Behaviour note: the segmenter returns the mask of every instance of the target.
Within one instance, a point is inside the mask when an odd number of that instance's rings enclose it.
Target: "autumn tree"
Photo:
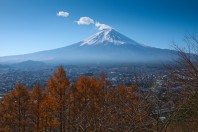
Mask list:
[[[33,90],[30,94],[30,103],[31,113],[31,117],[32,123],[34,127],[34,130],[38,132],[41,131],[42,113],[43,115],[42,110],[42,105],[41,107],[43,100],[44,102],[45,96],[45,95],[42,89],[41,85],[38,84],[34,86]]]
[[[29,118],[30,108],[30,94],[26,87],[20,83],[16,85],[15,90],[6,95],[1,103],[1,111],[3,114],[1,127],[6,129],[8,131],[16,131],[23,132],[30,131],[32,130],[31,125],[30,116]]]
[[[76,118],[81,119],[78,121],[82,122],[77,126],[81,129],[80,130],[86,131],[91,130],[91,127],[94,131],[94,127],[96,130],[98,126],[99,126],[97,120],[97,114],[99,111],[101,107],[101,100],[102,88],[98,80],[97,80],[93,77],[88,78],[90,77],[82,76],[84,77],[81,77],[77,80],[75,88],[75,95],[74,93],[75,102],[78,113],[76,117]]]
[[[112,89],[108,92],[108,110],[109,128],[112,128],[109,130],[120,131],[148,131],[152,130],[153,125],[152,127],[153,122],[151,118],[150,120],[150,109],[149,111],[150,106],[138,92],[139,92],[139,89],[133,85],[129,87],[121,86],[116,87],[118,88]]]
[[[49,95],[45,94],[43,101],[41,103],[41,109],[40,107],[41,113],[41,130],[45,132],[51,131],[55,131],[59,130],[60,126],[60,121],[58,119],[59,117],[57,115],[57,109],[59,106],[58,102],[57,101],[56,97]]]
[[[186,47],[182,48],[174,44],[175,49],[178,51],[178,56],[179,56],[176,61],[176,64],[168,66],[170,77],[169,85],[170,85],[172,91],[171,95],[172,95],[171,99],[174,101],[175,105],[174,110],[170,113],[170,117],[171,117],[168,123],[169,127],[166,127],[166,129],[172,130],[174,129],[178,131],[197,131],[198,129],[197,124],[198,126],[197,120],[198,114],[197,110],[198,92],[197,85],[198,87],[198,54],[197,56],[198,50],[198,36],[195,34],[187,34],[184,39],[185,44],[186,42]]]
[[[53,77],[50,78],[47,84],[47,92],[48,96],[53,96],[55,98],[58,105],[56,109],[57,113],[57,117],[58,119],[60,132],[62,132],[67,129],[66,126],[66,124],[69,120],[68,111],[69,113],[69,100],[70,96],[69,92],[70,88],[70,83],[67,77],[66,78],[66,73],[62,65],[58,69],[58,71],[54,73]]]
[[[66,73],[62,65],[47,82],[46,90],[43,92],[41,85],[35,85],[33,91],[29,92],[22,84],[18,84],[15,90],[6,95],[4,99],[1,101],[0,108],[0,126],[2,131],[45,131],[43,132],[52,131],[61,131],[59,132],[68,131],[151,131],[153,127],[152,119],[150,119],[150,106],[143,94],[139,93],[139,89],[133,85],[129,87],[123,86],[113,86],[108,82],[103,74],[97,79],[94,77],[83,76],[78,78],[74,84],[70,85],[69,81],[66,76]]]

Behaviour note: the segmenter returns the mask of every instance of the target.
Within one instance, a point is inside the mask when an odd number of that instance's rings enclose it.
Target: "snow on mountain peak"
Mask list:
[[[111,28],[107,28],[109,29],[105,29],[98,32],[96,34],[85,40],[80,44],[80,46],[87,45],[91,45],[106,44],[112,44],[116,45],[131,44],[137,45],[139,44],[134,41],[123,35]]]

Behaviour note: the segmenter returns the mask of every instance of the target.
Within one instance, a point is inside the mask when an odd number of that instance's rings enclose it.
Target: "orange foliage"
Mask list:
[[[121,86],[114,87],[105,79],[105,75],[103,74],[97,79],[94,77],[90,77],[84,76],[79,78],[74,85],[71,85],[66,75],[65,69],[61,66],[47,82],[46,91],[43,91],[41,85],[36,85],[31,93],[21,84],[17,84],[15,90],[7,94],[0,104],[0,130],[5,131],[23,131],[21,132],[30,131],[61,131],[59,132],[68,131],[133,131],[144,130],[141,126],[147,127],[149,119],[145,101],[137,94],[138,88],[133,85],[129,87]],[[151,121],[149,125],[153,125]]]

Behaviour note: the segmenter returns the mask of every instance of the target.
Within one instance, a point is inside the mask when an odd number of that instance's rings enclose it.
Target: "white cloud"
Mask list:
[[[69,13],[68,12],[60,11],[55,15],[62,17],[68,17],[69,15]]]
[[[95,25],[98,29],[98,30],[111,29],[113,28],[105,24],[101,24],[100,22],[96,22]]]
[[[99,22],[95,22],[94,20],[89,17],[81,17],[77,22],[78,25],[87,25],[94,24],[95,26],[95,28],[96,26],[98,30],[111,29],[113,28],[108,25],[104,24],[103,24]]]
[[[87,25],[95,23],[94,22],[94,20],[88,17],[81,17],[77,22],[78,25]]]

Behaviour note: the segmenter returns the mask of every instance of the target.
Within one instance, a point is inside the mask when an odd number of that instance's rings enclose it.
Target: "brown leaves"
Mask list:
[[[71,86],[65,72],[62,66],[54,74],[47,83],[46,91],[43,91],[40,85],[35,86],[32,92],[29,92],[22,84],[18,84],[15,90],[5,96],[0,106],[0,115],[2,115],[0,123],[0,127],[5,130],[16,131],[61,131],[110,131],[128,131],[137,130],[142,127],[145,121],[148,121],[148,114],[145,109],[147,105],[141,97],[137,94],[138,88],[133,85],[129,87],[121,86],[111,86],[103,74],[97,79],[94,77],[89,77],[91,78],[85,76],[81,77],[76,81],[75,85]]]
[[[4,112],[3,115],[2,119],[4,120],[3,124],[3,128],[5,126],[9,128],[9,130],[16,131],[16,130],[21,131],[25,131],[26,129],[27,128],[23,126],[28,126],[30,125],[29,120],[29,110],[30,97],[29,92],[25,86],[21,84],[17,84],[14,91],[13,91],[7,95],[5,97],[2,103],[2,112]]]

